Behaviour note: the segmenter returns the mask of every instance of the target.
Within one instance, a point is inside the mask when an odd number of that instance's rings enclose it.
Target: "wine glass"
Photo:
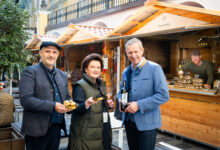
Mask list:
[[[107,87],[106,89],[107,95],[107,99],[111,99],[112,95],[112,91],[111,87]]]
[[[112,99],[112,88],[111,87],[107,87],[106,89],[107,95],[107,102],[110,108],[114,106],[114,103]]]

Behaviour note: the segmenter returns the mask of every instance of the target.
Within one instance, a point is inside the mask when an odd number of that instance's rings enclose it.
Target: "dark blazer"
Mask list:
[[[50,80],[45,67],[42,63],[38,63],[38,64],[25,68],[22,73],[20,83],[19,81],[20,102],[24,109],[23,116],[22,128],[22,132],[27,135],[35,137],[44,136],[47,132],[50,121],[50,115],[52,114],[55,104],[53,100],[53,88],[51,80]],[[66,74],[60,70],[56,68],[55,67],[54,72],[53,72],[55,76],[54,77],[62,99],[63,101],[70,98],[68,87],[68,79]],[[63,124],[63,129],[65,129],[65,121],[63,121],[62,126]]]

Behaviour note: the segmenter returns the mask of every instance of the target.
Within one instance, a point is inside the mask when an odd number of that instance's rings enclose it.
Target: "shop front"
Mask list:
[[[117,92],[119,92],[119,86],[122,72],[129,64],[125,54],[125,44],[128,39],[135,37],[139,38],[143,43],[145,51],[144,56],[149,60],[160,64],[167,78],[168,85],[170,96],[170,100],[165,104],[161,106],[162,122],[162,126],[159,130],[164,131],[206,144],[216,148],[220,148],[220,96],[218,84],[220,79],[220,74],[218,71],[220,64],[220,13],[217,11],[209,10],[187,6],[184,6],[153,1],[149,1],[145,3],[145,7],[129,18],[125,22],[114,29],[107,30],[103,36],[98,36],[90,31],[98,28],[92,27],[82,27],[71,25],[69,30],[55,42],[61,44],[64,49],[64,55],[65,61],[64,65],[65,71],[70,72],[75,66],[76,62],[81,62],[85,56],[91,53],[98,53],[103,56],[105,64],[102,76],[107,86],[111,88],[113,99],[116,99]],[[214,66],[213,70],[215,75],[213,84],[211,89],[206,89],[202,86],[198,88],[193,82],[194,74],[186,74],[190,77],[180,81],[177,72],[178,66],[190,61],[190,54],[194,49],[201,53],[203,59],[212,62]],[[191,80],[188,85],[188,80]],[[183,84],[181,87],[179,83]],[[88,28],[92,29],[89,31]],[[203,83],[198,83],[202,85]]]
[[[144,55],[148,60],[153,61],[161,65],[166,76],[170,95],[170,99],[168,102],[161,106],[162,122],[162,126],[160,130],[189,139],[206,144],[213,147],[218,148],[220,147],[220,96],[218,84],[220,78],[218,70],[218,67],[220,63],[220,34],[219,30],[220,24],[220,12],[198,8],[157,2],[154,3],[146,3],[144,8],[132,16],[125,22],[121,25],[113,30],[107,40],[124,40],[125,42],[129,39],[135,37],[139,38],[143,43],[145,51]],[[179,65],[182,65],[191,61],[190,56],[191,52],[195,50],[199,51],[201,53],[202,59],[209,61],[214,65],[214,83],[210,89],[206,89],[203,85],[205,83],[198,83],[202,85],[200,87],[193,83],[197,81],[195,74],[191,73],[186,73],[183,80],[180,81],[180,78],[177,73]],[[124,63],[125,67],[127,67],[129,63]]]

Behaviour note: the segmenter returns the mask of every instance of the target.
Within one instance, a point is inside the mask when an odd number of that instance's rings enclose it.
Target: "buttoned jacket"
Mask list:
[[[161,67],[157,64],[153,62],[149,61],[147,61],[144,65],[144,66],[137,67],[133,72],[132,78],[129,77],[131,77],[132,69],[131,70],[132,65],[131,65],[123,71],[121,84],[120,89],[122,89],[123,83],[125,79],[126,81],[126,88],[130,93],[132,101],[134,101],[138,103],[139,110],[135,113],[134,114],[134,120],[139,131],[150,130],[158,128],[161,126],[161,115],[159,105],[163,104],[169,100],[169,95],[168,88],[165,76],[163,71]],[[124,125],[125,117],[126,113],[123,113],[123,123]],[[119,99],[121,99],[121,95],[119,91],[118,98]],[[132,83],[129,89],[129,86],[128,88],[129,83],[130,82]]]
[[[51,80],[50,80],[45,67],[42,63],[38,63],[38,64],[31,66],[28,67],[23,70],[19,84],[20,102],[24,109],[23,113],[22,132],[26,134],[27,135],[36,137],[43,136],[45,135],[48,129],[50,121],[50,117],[52,113],[55,108],[55,103],[53,100],[54,97],[53,92],[53,86]],[[70,98],[68,87],[68,79],[66,74],[60,70],[56,68],[54,68],[53,75],[54,73],[54,78],[58,88],[62,101],[63,101]],[[62,124],[64,129],[65,127],[65,123],[63,122]]]

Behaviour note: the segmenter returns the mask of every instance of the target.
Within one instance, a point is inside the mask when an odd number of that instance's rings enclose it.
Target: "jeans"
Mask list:
[[[142,131],[138,131],[138,130],[135,123],[130,120],[129,120],[125,122],[125,127],[127,138],[129,149],[130,150],[154,150],[156,142],[157,130],[157,129]]]
[[[50,126],[45,136],[39,137],[25,136],[26,150],[58,150],[60,142],[60,133],[61,129],[60,125],[56,124]]]

